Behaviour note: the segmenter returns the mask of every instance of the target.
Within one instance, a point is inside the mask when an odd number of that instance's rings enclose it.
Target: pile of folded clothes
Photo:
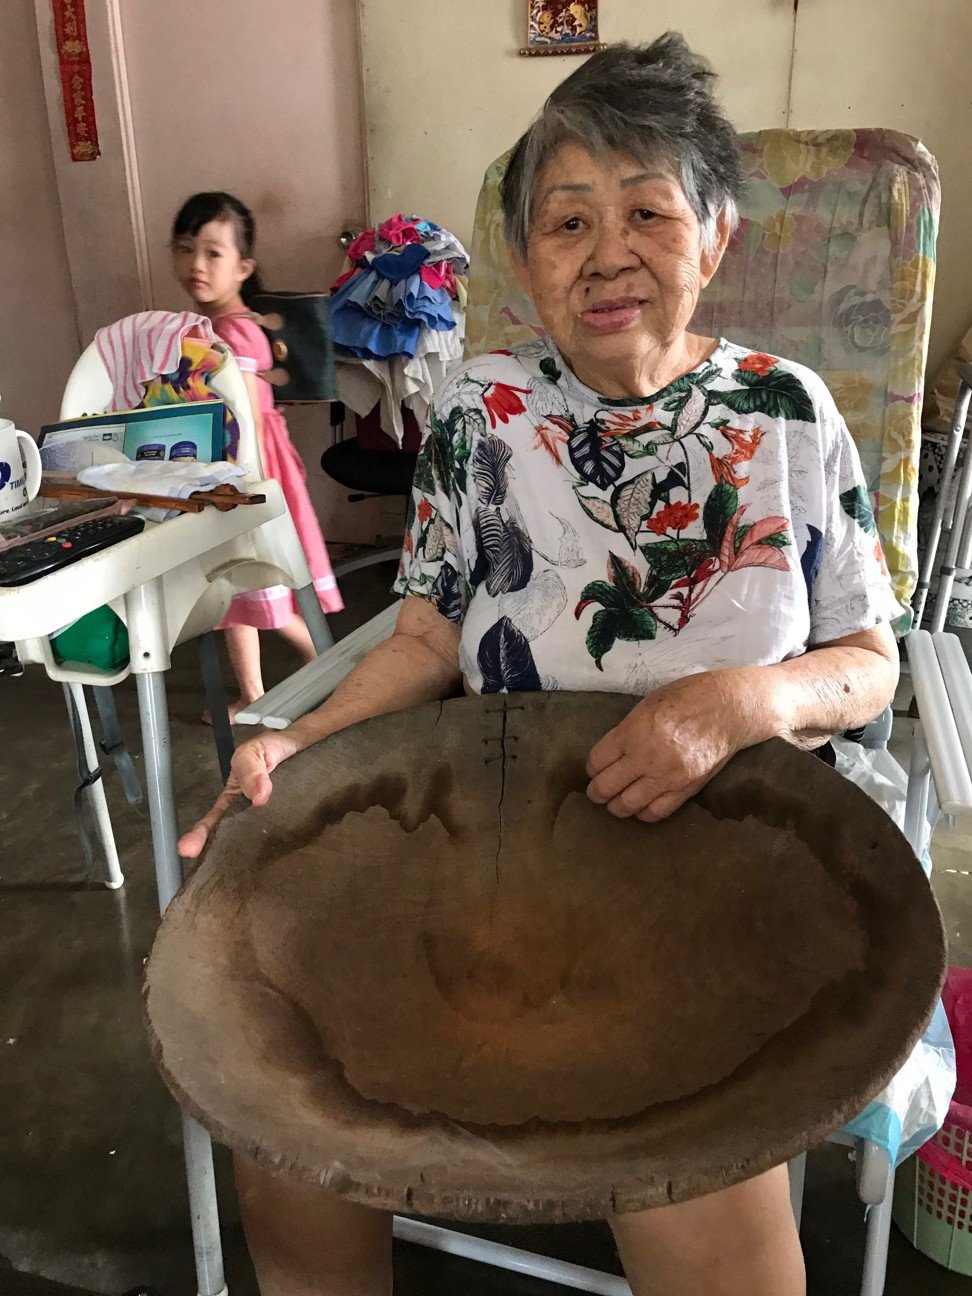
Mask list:
[[[465,250],[454,236],[429,220],[396,214],[375,229],[364,230],[347,250],[352,267],[332,285],[331,326],[333,342],[344,351],[367,360],[415,355],[423,328],[438,331],[453,331],[457,324],[455,302],[461,313],[465,290],[457,276],[464,276],[469,266]]]
[[[365,416],[381,402],[381,427],[401,443],[403,432],[402,406],[412,411],[423,424],[433,392],[462,354],[468,257],[461,243],[452,234],[430,221],[397,213],[376,228],[363,231],[347,250],[351,266],[332,286],[330,325],[337,366],[338,397],[356,413]]]

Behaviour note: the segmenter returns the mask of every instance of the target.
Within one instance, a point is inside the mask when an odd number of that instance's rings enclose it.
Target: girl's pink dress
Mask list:
[[[271,385],[258,375],[273,367],[269,343],[264,333],[252,320],[228,314],[213,321],[215,332],[232,351],[242,371],[256,375],[260,410],[263,421],[263,464],[265,475],[280,483],[309,565],[321,606],[325,612],[339,612],[343,605],[317,518],[307,490],[305,467],[290,438],[284,417],[274,406]],[[292,591],[283,585],[238,595],[218,629],[244,625],[266,630],[284,627],[299,610]]]

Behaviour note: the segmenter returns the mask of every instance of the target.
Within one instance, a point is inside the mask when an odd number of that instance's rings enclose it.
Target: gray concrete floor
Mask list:
[[[158,920],[147,821],[127,807],[113,773],[107,785],[127,883],[121,893],[104,890],[99,871],[86,873],[74,831],[72,747],[60,690],[35,669],[20,679],[0,679],[3,750],[0,785],[0,1252],[0,1296],[89,1296],[151,1282],[166,1296],[194,1294],[178,1115],[150,1061],[141,1020],[139,977]],[[845,1150],[825,1147],[811,1155],[803,1231],[811,1296],[857,1296],[864,1225]],[[209,731],[198,722],[204,706],[194,647],[178,649],[168,679],[176,778],[183,824],[210,803],[220,783]],[[428,1296],[460,1290],[468,1296],[556,1296],[561,1289],[406,1245],[396,1245],[396,1293]],[[972,963],[972,838],[956,835],[935,841],[936,884],[956,962]],[[494,1231],[509,1242],[618,1272],[617,1261],[606,1225]],[[954,1277],[922,1257],[895,1230],[891,1247],[888,1296],[969,1296],[972,1281]],[[241,1233],[227,1156],[217,1153],[231,1296],[257,1296]],[[388,568],[360,572],[347,580],[344,594],[355,611],[332,619],[338,636],[387,603]],[[116,691],[123,728],[140,764],[135,692],[130,683]],[[267,686],[293,667],[281,645],[267,645]],[[895,750],[907,759],[907,722],[896,729]]]

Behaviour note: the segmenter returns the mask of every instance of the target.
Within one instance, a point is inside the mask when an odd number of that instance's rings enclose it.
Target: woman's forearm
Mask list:
[[[778,735],[801,747],[814,748],[834,734],[866,724],[877,717],[892,700],[899,673],[897,653],[891,631],[885,627],[811,650],[800,657],[771,666],[749,668],[746,673],[752,675],[752,719],[757,735],[754,742]]]
[[[460,688],[462,679],[458,663],[457,641],[451,642],[448,634],[433,628],[431,635],[403,632],[398,628],[392,636],[376,645],[340,684],[332,695],[318,708],[294,723],[285,733],[295,742],[295,753],[350,725],[371,717],[409,708],[449,696]]]

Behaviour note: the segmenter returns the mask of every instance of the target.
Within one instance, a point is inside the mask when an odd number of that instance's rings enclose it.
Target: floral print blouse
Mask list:
[[[774,663],[901,615],[888,578],[855,447],[822,379],[802,366],[721,340],[711,358],[646,400],[608,400],[580,383],[548,338],[467,361],[455,370],[433,403],[415,478],[396,592],[426,598],[461,628],[460,665],[469,688],[482,693],[539,689],[602,690],[641,695],[686,674],[726,667]]]

